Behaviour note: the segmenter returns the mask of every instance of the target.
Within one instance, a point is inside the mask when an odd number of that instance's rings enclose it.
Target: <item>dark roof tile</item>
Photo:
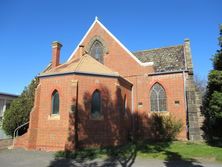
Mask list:
[[[179,45],[175,46],[161,48],[148,50],[133,52],[134,55],[142,62],[154,62],[154,67],[156,72],[162,72],[173,71],[184,70],[185,68],[184,49],[183,45]]]

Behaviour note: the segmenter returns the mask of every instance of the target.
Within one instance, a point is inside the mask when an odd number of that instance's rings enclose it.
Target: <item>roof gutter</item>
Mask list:
[[[177,71],[172,71],[162,72],[158,72],[147,74],[149,76],[161,75],[168,74],[181,73],[188,72],[188,70],[175,70]]]
[[[85,72],[78,71],[74,71],[72,72],[57,73],[51,74],[46,74],[36,76],[39,78],[53,77],[57,76],[70,75],[86,75],[95,76],[104,77],[119,78],[123,80],[123,81],[128,83],[131,87],[133,84],[124,78],[122,77],[118,74],[103,74],[99,73]]]
[[[45,74],[39,75],[36,77],[40,78],[51,77],[57,76],[68,75],[76,74],[77,75],[89,75],[96,76],[111,77],[118,77],[121,75],[117,74],[103,74],[99,73],[85,72],[77,71],[74,71],[70,72],[57,73],[49,74]]]

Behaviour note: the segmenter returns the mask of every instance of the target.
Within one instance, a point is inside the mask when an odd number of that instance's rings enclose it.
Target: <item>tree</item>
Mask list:
[[[16,128],[21,125],[29,121],[29,114],[32,108],[34,103],[35,89],[37,87],[38,83],[38,78],[36,78],[31,81],[31,82],[23,91],[19,97],[12,102],[9,108],[9,109],[6,110],[4,114],[3,124],[2,126],[6,134],[13,136],[13,133]],[[27,129],[27,127],[25,127],[20,130],[20,134],[24,133]]]
[[[205,94],[206,92],[207,81],[205,79],[201,79],[199,76],[195,75],[194,79],[195,87],[197,88],[198,92],[200,92],[202,98]]]
[[[208,78],[208,82],[206,94],[204,100],[204,108],[203,113],[205,117],[204,129],[206,138],[210,141],[222,141],[222,129],[221,131],[222,123],[222,25],[220,25],[220,29],[219,44],[220,48],[213,57],[212,59],[213,63],[213,67],[214,69],[209,73]]]

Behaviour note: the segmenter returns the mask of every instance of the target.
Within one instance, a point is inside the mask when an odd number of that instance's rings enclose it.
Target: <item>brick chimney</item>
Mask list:
[[[57,41],[53,41],[55,42],[52,42],[52,68],[53,68],[57,67],[60,63],[60,50],[62,46],[62,44]]]

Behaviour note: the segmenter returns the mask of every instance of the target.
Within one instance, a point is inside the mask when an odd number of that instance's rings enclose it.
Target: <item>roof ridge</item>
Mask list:
[[[105,65],[98,61],[94,58],[88,54],[84,54],[86,55],[83,55],[76,68],[74,71],[79,71],[80,66],[82,65],[87,58],[90,59],[96,63],[97,63],[103,68],[110,71],[110,72],[118,74],[116,73],[120,74],[119,73],[113,70]]]
[[[183,44],[180,44],[176,45],[167,46],[163,47],[157,48],[142,50],[132,51],[132,53],[135,53],[149,51],[156,50],[169,48],[176,47],[183,46]]]
[[[86,55],[82,55],[76,67],[73,71],[78,71],[79,68],[86,58]]]

